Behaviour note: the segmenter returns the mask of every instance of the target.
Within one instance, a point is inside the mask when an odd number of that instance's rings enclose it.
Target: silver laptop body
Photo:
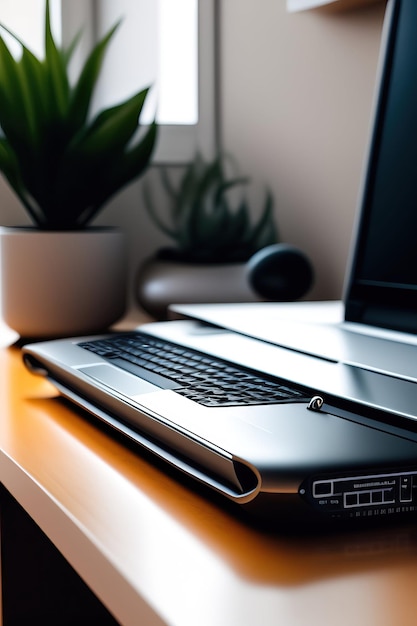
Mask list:
[[[141,349],[160,358],[167,345],[173,350],[176,368],[187,370],[192,361],[203,375],[213,370],[212,382],[196,385],[210,399],[201,401],[198,395],[162,381],[171,365],[151,376],[139,363],[123,366],[118,349],[107,348],[116,335],[55,340],[28,345],[22,349],[26,365],[34,372],[48,377],[64,396],[87,411],[90,416],[148,450],[209,489],[255,513],[277,521],[294,516],[302,520],[385,519],[415,513],[417,505],[417,262],[416,245],[407,235],[417,223],[417,194],[408,165],[414,149],[417,154],[417,125],[414,120],[417,103],[417,3],[413,0],[390,0],[387,11],[377,103],[363,187],[357,232],[347,277],[344,303],[270,303],[227,305],[173,305],[172,316],[180,319],[144,325],[132,335],[121,336],[119,346],[140,339]],[[228,396],[219,390],[219,368],[229,376]],[[407,129],[405,136],[392,128],[401,103],[401,125]],[[238,399],[240,389],[245,387],[246,401]],[[194,373],[185,371],[184,381]]]

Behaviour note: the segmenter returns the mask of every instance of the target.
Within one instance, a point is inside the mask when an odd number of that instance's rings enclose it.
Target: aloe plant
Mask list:
[[[248,177],[237,177],[229,178],[226,174],[225,157],[221,155],[208,162],[198,153],[195,159],[188,165],[177,187],[172,183],[165,169],[161,169],[161,178],[168,202],[168,215],[163,219],[155,205],[155,201],[148,183],[144,187],[144,195],[145,205],[151,218],[160,230],[175,242],[175,247],[162,250],[162,256],[200,263],[239,262],[248,260],[254,253],[263,247],[277,242],[278,237],[273,211],[273,201],[271,193],[267,192],[265,202],[258,221],[252,222],[250,208],[244,193],[236,206],[231,199],[231,192],[250,183]]]
[[[3,38],[0,35],[0,170],[24,206],[36,226],[44,230],[63,230],[82,229],[94,218],[108,200],[125,185],[140,176],[149,163],[156,139],[157,127],[155,123],[151,123],[142,137],[135,137],[139,127],[139,118],[148,93],[148,87],[120,104],[100,112],[90,120],[90,105],[106,51],[117,29],[118,23],[94,46],[74,84],[70,83],[68,67],[79,40],[78,35],[66,49],[57,45],[51,31],[49,4],[47,0],[45,14],[45,53],[43,59],[38,58],[17,37],[1,24],[1,28],[19,42],[23,51],[19,59],[14,58]]]

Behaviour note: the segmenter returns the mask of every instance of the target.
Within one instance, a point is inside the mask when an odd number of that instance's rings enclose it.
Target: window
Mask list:
[[[122,17],[118,31],[110,45],[98,86],[94,105],[96,109],[114,104],[143,87],[153,85],[144,119],[149,121],[155,114],[160,127],[159,139],[154,161],[158,163],[184,163],[190,160],[197,149],[210,158],[216,151],[215,93],[215,0],[116,0],[50,0],[53,28],[57,38],[67,44],[81,28],[82,36],[74,58],[74,72],[92,45]],[[43,50],[43,20],[45,0],[2,0],[1,20],[21,37],[34,52],[41,54]]]
[[[91,25],[91,31],[87,34],[95,40],[101,37],[122,17],[121,25],[113,40],[104,64],[103,73],[98,86],[96,101],[97,108],[113,104],[141,88],[153,85],[144,119],[149,121],[156,114],[160,129],[158,144],[154,160],[158,163],[184,163],[190,160],[198,149],[209,157],[214,155],[216,148],[215,93],[215,0],[116,0],[76,0],[63,0],[63,15],[64,41],[69,39],[78,29],[77,23]],[[78,3],[82,4],[82,11],[74,11]]]

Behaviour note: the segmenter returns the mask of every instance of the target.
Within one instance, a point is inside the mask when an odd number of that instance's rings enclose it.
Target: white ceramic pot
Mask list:
[[[2,315],[6,324],[25,338],[44,338],[95,333],[106,329],[124,314],[126,306],[126,256],[125,239],[122,233],[116,229],[90,228],[80,231],[41,231],[34,228],[0,228],[0,278]]]

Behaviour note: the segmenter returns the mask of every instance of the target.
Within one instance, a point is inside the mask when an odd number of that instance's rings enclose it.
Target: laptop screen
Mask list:
[[[416,333],[417,329],[417,0],[394,0],[389,7],[388,25],[379,93],[362,200],[362,211],[347,293],[346,306],[346,320],[353,321]]]

